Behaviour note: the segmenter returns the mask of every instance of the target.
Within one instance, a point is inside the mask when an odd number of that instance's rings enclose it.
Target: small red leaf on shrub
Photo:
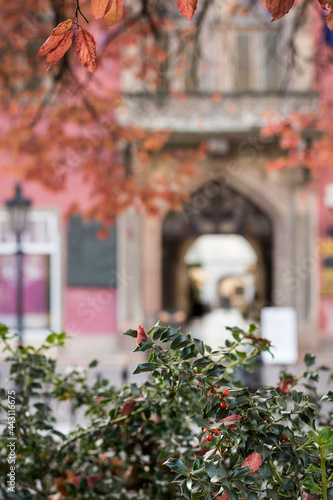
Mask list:
[[[228,423],[224,424],[227,425],[232,425],[234,421],[235,422],[241,420],[242,417],[241,416],[237,414],[233,414],[220,420],[220,423],[230,422],[230,424]]]
[[[317,497],[315,497],[305,492],[303,492],[303,500],[318,500]]]
[[[294,380],[291,378],[287,378],[283,380],[282,381],[282,382],[277,384],[280,390],[280,391],[285,393],[289,391],[291,385],[293,384]]]
[[[229,496],[225,493],[224,492],[222,496],[220,495],[216,497],[216,500],[229,500]]]
[[[101,475],[97,473],[95,474],[93,474],[87,477],[88,489],[93,488],[99,481],[101,477]]]
[[[138,330],[137,338],[136,339],[136,343],[139,345],[143,339],[147,339],[148,337],[142,325],[139,325]]]
[[[120,414],[121,416],[130,414],[132,412],[136,405],[136,402],[134,401],[129,401],[131,402],[124,403]]]
[[[93,488],[99,481],[101,477],[101,475],[97,473],[89,476],[86,476],[87,482],[87,489]],[[82,476],[76,476],[68,482],[72,483],[76,488],[79,488],[80,482]]]
[[[243,468],[247,466],[249,467],[252,472],[254,472],[258,470],[262,464],[262,460],[260,454],[255,452],[247,457],[244,461],[241,467]]]

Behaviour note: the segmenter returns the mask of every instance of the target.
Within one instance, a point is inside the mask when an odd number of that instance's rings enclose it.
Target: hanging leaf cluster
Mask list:
[[[77,0],[77,2],[74,19],[69,19],[59,24],[52,32],[50,36],[39,51],[39,55],[43,56],[47,54],[47,62],[51,65],[60,60],[70,47],[74,31],[78,30],[77,38],[78,40],[75,44],[75,48],[82,64],[91,72],[96,71],[96,45],[93,36],[79,25],[77,17],[79,13],[87,22],[87,18],[82,13]],[[123,19],[124,12],[124,0],[91,0],[90,8],[92,16],[98,21],[103,18],[106,26],[113,26]],[[278,20],[285,16],[293,7],[295,0],[266,0],[266,6],[272,17],[272,21]],[[177,0],[177,8],[187,19],[192,20],[198,6],[198,0]],[[327,26],[331,30],[333,26],[332,15],[331,11],[325,18]],[[331,9],[330,3],[323,0],[318,0],[321,7],[326,11]]]

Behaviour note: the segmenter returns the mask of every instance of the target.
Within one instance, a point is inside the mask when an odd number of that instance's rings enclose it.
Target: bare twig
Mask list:
[[[80,13],[84,20],[89,24],[89,22],[82,12],[80,7],[79,0],[76,0],[75,17],[77,23],[78,21],[78,13]]]

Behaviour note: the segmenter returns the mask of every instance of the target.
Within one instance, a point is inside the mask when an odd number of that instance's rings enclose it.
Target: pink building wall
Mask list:
[[[78,203],[85,211],[90,205],[90,191],[89,186],[77,173],[79,169],[71,168],[66,189],[55,193],[43,187],[38,183],[25,181],[22,183],[23,193],[26,197],[32,200],[33,208],[57,211],[59,215],[61,246],[61,267],[60,271],[62,278],[62,326],[69,334],[82,335],[100,334],[105,335],[115,335],[117,331],[117,293],[115,289],[70,287],[66,284],[67,278],[67,227],[66,214],[73,203]],[[120,90],[120,75],[121,59],[117,56],[121,41],[115,40],[106,52],[93,78],[83,69],[78,65],[77,75],[87,91],[93,93],[97,91],[99,96],[109,98]],[[0,155],[0,206],[4,207],[6,200],[12,197],[17,180],[14,175],[5,174]],[[104,46],[106,36],[116,27],[109,28],[107,32],[99,23],[93,23],[90,30],[94,35],[99,49]],[[68,155],[69,168],[79,166],[80,160],[80,153],[73,148],[72,155]],[[73,58],[77,59],[73,52]],[[38,163],[39,158],[35,157]]]
[[[59,215],[59,227],[61,242],[62,269],[58,269],[62,276],[62,302],[63,306],[62,317],[62,328],[70,335],[117,335],[117,293],[115,289],[105,288],[86,288],[70,287],[66,285],[67,275],[67,224],[65,216],[73,201],[79,201],[83,209],[89,208],[89,186],[83,182],[78,175],[71,175],[66,190],[55,192],[49,191],[36,182],[30,182],[26,181],[22,183],[23,195],[32,201],[33,209],[56,210]],[[0,172],[0,206],[4,208],[6,200],[12,197],[17,180],[14,176]]]

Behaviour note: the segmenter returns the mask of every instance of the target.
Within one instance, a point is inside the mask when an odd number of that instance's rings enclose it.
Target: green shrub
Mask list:
[[[272,499],[333,498],[332,455],[333,442],[332,417],[332,391],[319,398],[315,386],[323,367],[315,368],[313,355],[305,356],[305,371],[297,378],[283,372],[278,387],[263,387],[253,394],[236,378],[238,368],[252,371],[258,354],[271,348],[268,340],[256,337],[253,325],[247,334],[236,328],[230,329],[232,337],[223,348],[213,351],[201,341],[182,334],[179,330],[157,324],[146,334],[142,328],[125,332],[139,342],[136,351],[147,352],[147,362],[139,365],[134,373],[148,372],[149,380],[140,386],[133,384],[117,389],[101,378],[88,385],[87,373],[75,370],[62,375],[56,368],[56,361],[47,356],[50,347],[64,344],[66,335],[52,333],[41,348],[13,346],[7,327],[1,326],[0,334],[10,367],[8,387],[1,389],[1,404],[3,435],[0,451],[1,491],[4,499],[37,499],[60,500],[64,499],[157,500],[184,498],[189,499]],[[85,410],[86,424],[65,435],[59,431],[52,407],[67,404],[70,400],[74,408]],[[15,445],[15,488],[10,491],[8,458],[12,441]],[[8,411],[12,413],[11,398],[15,398],[15,422],[7,419]],[[298,390],[304,382],[305,392]],[[95,360],[89,367],[96,367]],[[12,431],[17,439],[13,441]]]

